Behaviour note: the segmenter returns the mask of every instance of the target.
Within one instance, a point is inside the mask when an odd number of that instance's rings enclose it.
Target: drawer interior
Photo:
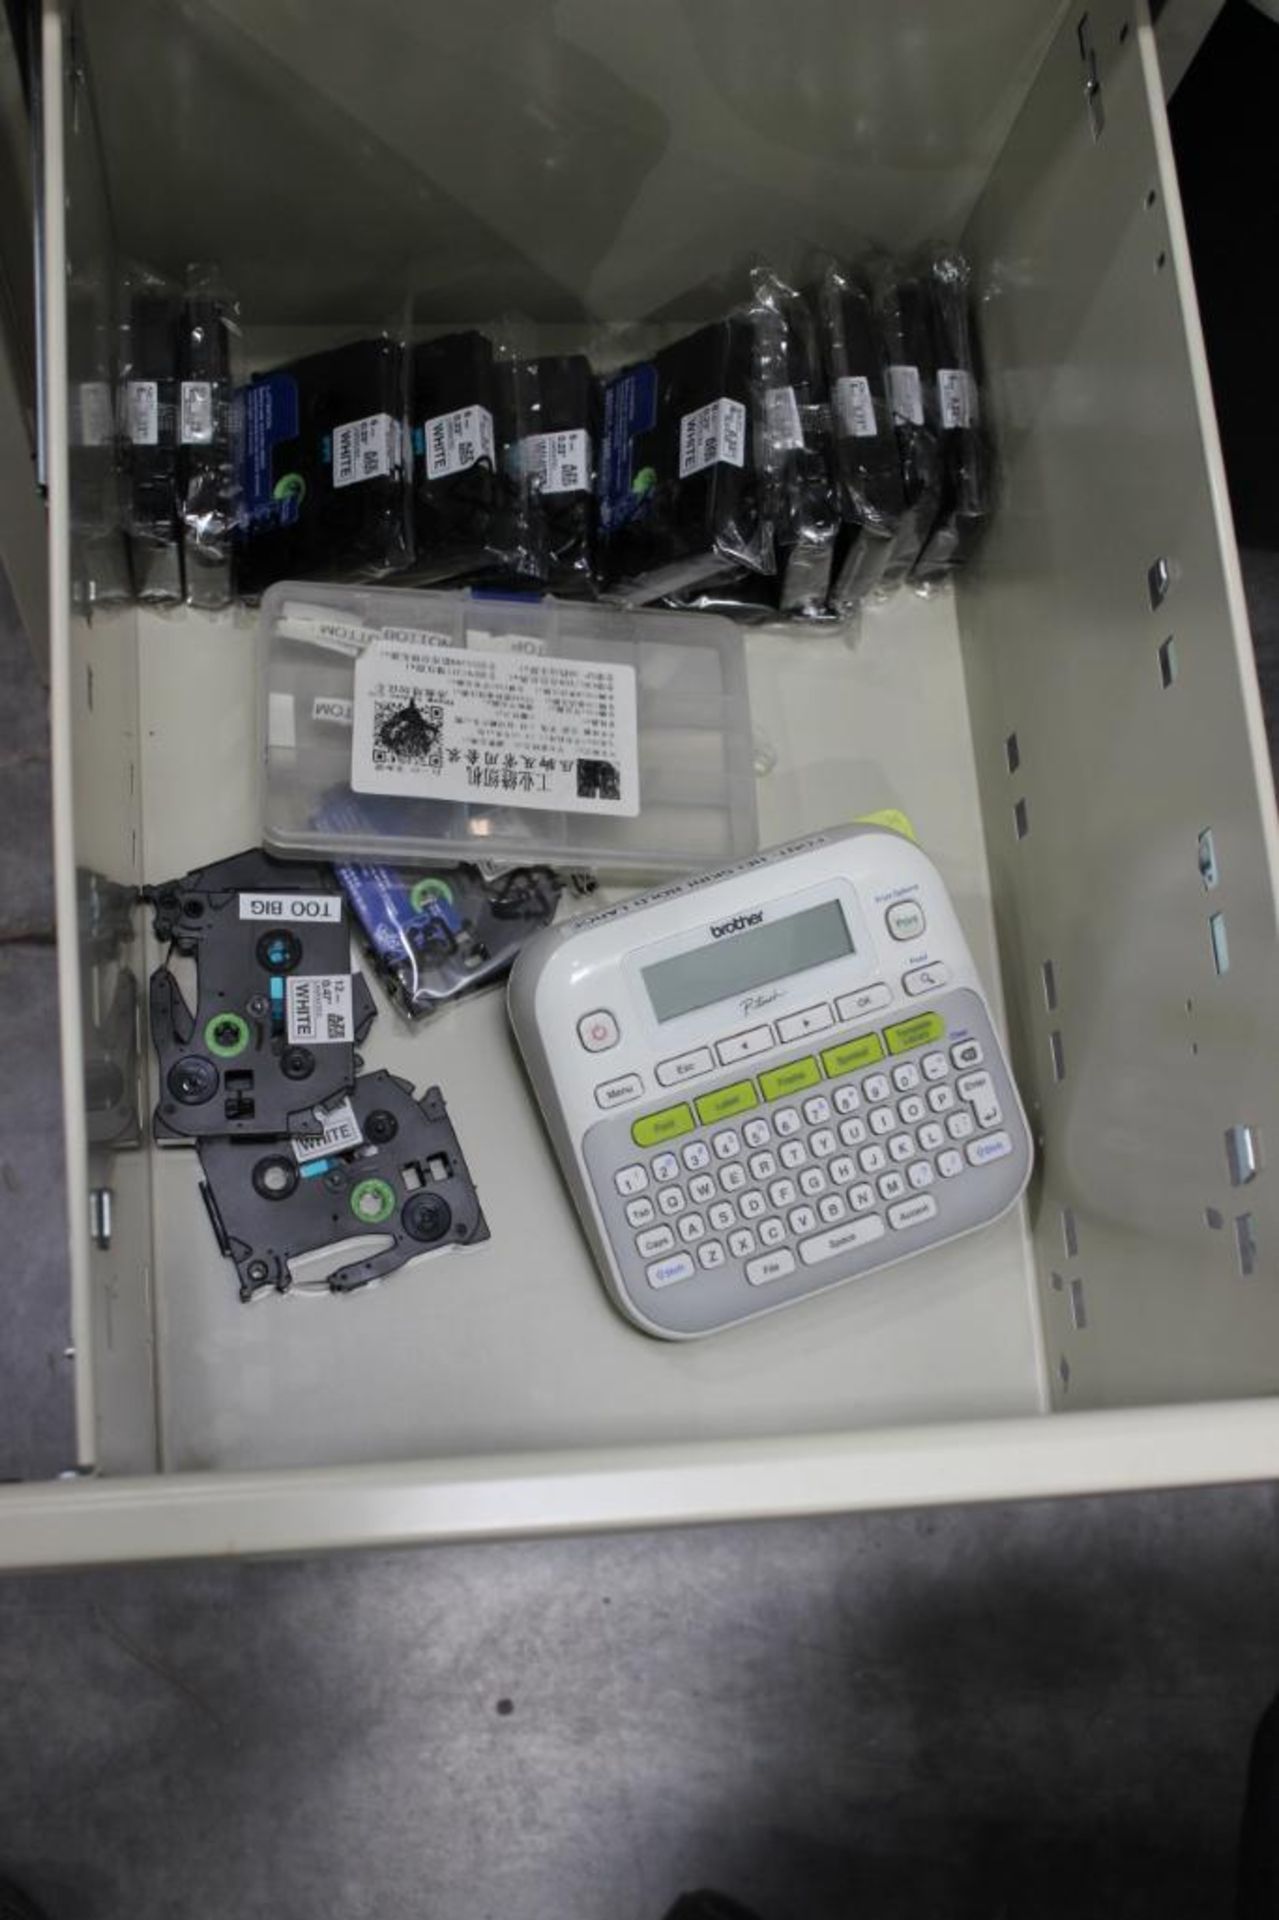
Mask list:
[[[207,1226],[192,1152],[177,1147],[151,1155],[155,1301],[163,1458],[174,1467],[290,1465],[819,1431],[873,1423],[1033,1411],[1041,1400],[1025,1223],[1015,1214],[987,1232],[734,1334],[677,1348],[635,1333],[606,1301],[532,1104],[507,1026],[501,993],[482,994],[411,1033],[377,989],[380,1012],[364,1051],[367,1062],[444,1090],[493,1234],[487,1244],[425,1260],[379,1288],[345,1300],[296,1293],[244,1308]],[[750,637],[752,702],[773,767],[758,783],[764,839],[771,844],[810,826],[908,802],[915,829],[941,862],[987,980],[999,978],[954,604],[946,597],[888,608],[856,656],[858,697],[848,701],[851,654],[837,638],[797,644],[790,634]],[[254,632],[230,619],[184,617],[179,646],[164,617],[140,617],[143,833],[149,872],[166,876],[254,840],[258,793],[244,745],[255,729]],[[191,715],[218,711],[218,723],[191,728]]]
[[[664,1],[641,20],[581,4],[311,10],[220,0],[196,10],[102,0],[66,86],[67,260],[83,282],[127,256],[165,267],[215,257],[245,304],[247,355],[257,363],[398,315],[440,325],[522,308],[555,344],[599,343],[601,326],[641,321],[651,339],[716,310],[726,272],[756,247],[793,269],[805,245],[962,235],[977,268],[1001,486],[996,526],[956,594],[897,597],[849,638],[762,630],[747,636],[763,844],[891,806],[905,812],[944,875],[1010,1041],[1041,1154],[1026,1203],[991,1230],[718,1339],[677,1348],[643,1338],[605,1302],[516,1061],[499,994],[482,995],[413,1033],[382,1000],[365,1059],[444,1091],[493,1229],[487,1245],[419,1264],[365,1297],[239,1300],[204,1219],[192,1153],[87,1146],[88,1185],[111,1196],[110,1234],[74,1233],[84,1462],[108,1472],[315,1466],[757,1439],[1270,1391],[1279,1368],[1279,1295],[1266,1254],[1279,1232],[1263,1161],[1243,1190],[1230,1139],[1262,1143],[1276,1109],[1273,806],[1149,28],[1139,5],[1000,4],[963,21],[946,7]],[[73,800],[76,864],[127,884],[165,879],[259,838],[252,618],[84,606],[66,622],[68,716],[61,775]],[[75,502],[54,486],[60,565],[75,559]],[[142,982],[159,956],[140,919],[128,960]],[[1199,854],[1208,830],[1218,857],[1210,889]],[[144,1034],[142,1114],[155,1094]]]

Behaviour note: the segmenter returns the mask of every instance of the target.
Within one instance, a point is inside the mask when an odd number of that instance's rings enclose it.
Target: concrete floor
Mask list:
[[[1247,1738],[1279,1672],[1279,1531],[1274,1492],[1256,1490],[348,1558],[12,1581],[0,1587],[0,1852],[58,1920],[248,1920],[323,1914],[362,1920],[657,1920],[681,1887],[713,1883],[754,1904],[766,1920],[1065,1920],[1227,1915]]]

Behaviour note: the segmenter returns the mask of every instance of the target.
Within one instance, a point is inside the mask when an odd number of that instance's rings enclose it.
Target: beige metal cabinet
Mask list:
[[[0,1562],[24,1565],[610,1527],[1257,1476],[1279,1466],[1279,1199],[1265,1149],[1279,1134],[1274,801],[1152,37],[1142,0],[1011,0],[967,10],[935,0],[654,0],[641,11],[594,0],[475,0],[468,7],[98,0],[80,33],[50,0],[44,16],[52,655],[81,1477],[0,1492]],[[519,306],[556,342],[584,339],[599,320],[691,321],[707,310],[706,280],[758,245],[787,262],[797,238],[844,247],[868,231],[905,245],[933,233],[962,236],[976,263],[1001,474],[998,521],[957,595],[894,601],[855,642],[763,632],[748,636],[753,709],[768,742],[758,796],[766,841],[896,805],[939,861],[1004,1018],[1040,1148],[1026,1204],[993,1230],[786,1314],[688,1348],[647,1341],[616,1317],[595,1280],[492,996],[411,1037],[384,1008],[367,1058],[444,1088],[483,1195],[493,1239],[360,1298],[241,1306],[204,1222],[191,1156],[108,1140],[80,1097],[95,1005],[75,938],[78,868],[126,885],[165,877],[257,839],[254,635],[244,617],[110,607],[108,562],[72,495],[83,382],[83,314],[115,249],[170,265],[216,257],[240,295],[253,359],[389,321],[411,286],[423,317],[466,322]],[[142,923],[124,957],[142,982],[156,957]]]

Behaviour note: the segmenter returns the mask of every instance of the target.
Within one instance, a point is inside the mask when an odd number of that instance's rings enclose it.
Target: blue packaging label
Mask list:
[[[634,472],[634,437],[652,429],[656,420],[657,388],[656,368],[649,362],[630,369],[608,381],[604,395],[604,425],[599,467],[599,508],[602,528],[606,533],[629,522],[644,511],[657,476],[648,467]]]
[[[439,876],[420,876],[411,879],[389,866],[336,866],[335,873],[377,956],[391,961],[402,960],[406,952],[415,954],[420,936],[434,926],[448,936],[450,944],[463,931],[464,919],[455,906],[452,886]]]
[[[434,929],[447,935],[449,944],[463,932],[466,920],[455,903],[455,887],[442,873],[407,874],[392,866],[364,864],[336,864],[333,871],[376,956],[394,963],[416,953],[421,935]],[[365,807],[347,795],[329,793],[318,812],[317,824],[337,834],[366,830],[370,819]]]
[[[275,373],[256,380],[241,391],[242,425],[241,459],[242,517],[249,526],[292,524],[298,517],[306,492],[305,478],[298,472],[275,472],[275,447],[298,438],[299,418],[297,383],[291,374]]]

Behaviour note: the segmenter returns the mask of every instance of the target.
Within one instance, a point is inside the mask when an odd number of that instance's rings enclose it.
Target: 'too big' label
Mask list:
[[[342,919],[342,900],[340,895],[315,893],[281,894],[243,892],[239,896],[239,919],[262,922],[303,923],[338,922]]]

